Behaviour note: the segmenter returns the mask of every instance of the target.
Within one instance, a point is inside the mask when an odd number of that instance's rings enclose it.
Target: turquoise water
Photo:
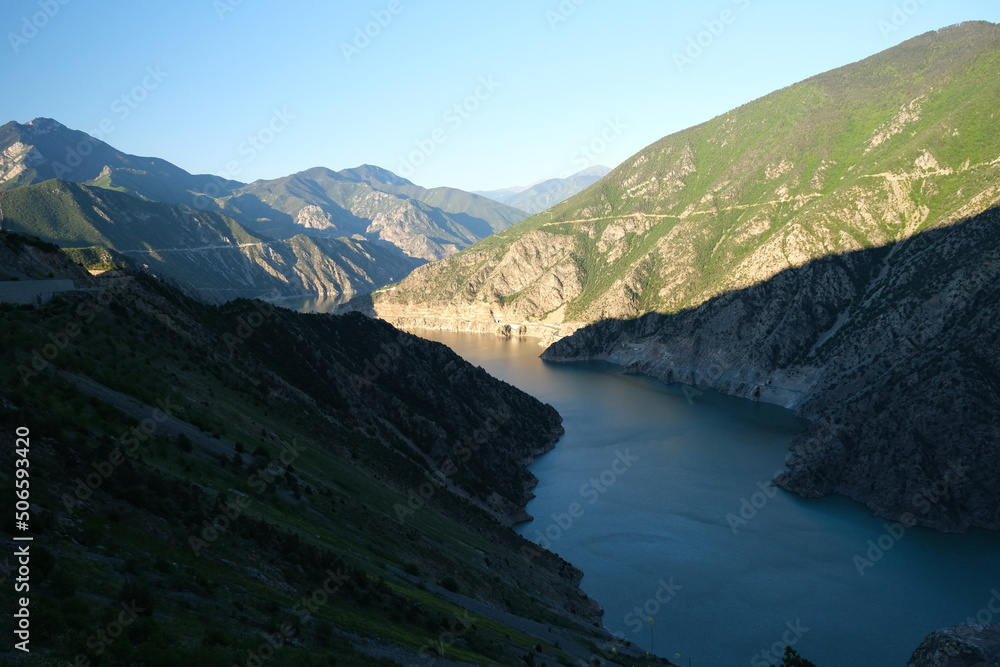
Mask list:
[[[1000,581],[1000,535],[983,531],[950,536],[923,529],[893,530],[863,507],[844,498],[802,499],[766,484],[782,466],[790,437],[805,424],[783,408],[665,385],[651,379],[624,375],[617,366],[599,363],[552,364],[541,361],[539,345],[484,336],[421,332],[426,337],[446,343],[468,360],[559,409],[567,432],[554,450],[536,460],[531,469],[540,480],[528,510],[536,519],[515,529],[559,554],[584,571],[583,589],[605,608],[604,625],[640,646],[687,666],[767,665],[778,662],[786,642],[821,667],[901,665],[930,631],[978,616],[980,621],[1000,621]]]

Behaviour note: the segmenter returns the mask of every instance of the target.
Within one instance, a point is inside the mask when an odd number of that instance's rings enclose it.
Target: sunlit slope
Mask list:
[[[995,100],[1000,99],[1000,27],[979,21],[928,33],[867,59],[795,84],[702,124],[661,139],[628,160],[591,188],[559,205],[479,243],[447,261],[423,267],[394,288],[374,295],[374,313],[398,324],[485,332],[513,324],[548,323],[535,333],[570,332],[582,324],[610,317],[631,317],[651,311],[674,312],[730,290],[748,286],[817,257],[881,245],[979,213],[1000,201],[1000,142]]]

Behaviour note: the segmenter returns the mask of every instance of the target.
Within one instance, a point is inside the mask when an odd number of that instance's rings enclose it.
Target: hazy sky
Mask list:
[[[3,42],[0,46],[0,122],[45,116],[96,135],[125,152],[162,157],[192,172],[221,174],[242,181],[278,177],[315,166],[339,169],[369,163],[385,167],[425,186],[447,185],[473,190],[524,184],[602,163],[612,167],[655,140],[809,76],[864,58],[916,35],[966,20],[1000,21],[1000,3],[995,0],[848,0],[804,3],[781,0],[717,0],[701,3],[643,0],[510,0],[501,2],[370,0],[347,2],[236,0],[172,0],[165,2],[107,0],[4,0],[0,13]]]

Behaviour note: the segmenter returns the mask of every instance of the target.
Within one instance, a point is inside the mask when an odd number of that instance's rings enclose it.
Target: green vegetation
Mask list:
[[[513,664],[540,646],[539,658],[575,665],[580,656],[447,600],[441,591],[453,591],[485,602],[499,614],[519,614],[554,627],[569,644],[607,642],[591,624],[598,608],[578,591],[579,571],[520,538],[483,509],[491,493],[506,498],[512,510],[522,503],[526,473],[516,461],[551,442],[560,429],[555,411],[466,364],[448,350],[364,318],[302,315],[243,300],[218,308],[199,304],[146,275],[136,274],[97,293],[64,295],[39,308],[0,307],[0,426],[6,433],[21,425],[31,431],[32,479],[32,530],[38,547],[32,587],[33,657],[101,665],[165,664],[232,665],[259,659],[274,665],[378,665],[365,648],[445,657],[475,664]],[[451,477],[473,502],[440,488],[425,496],[413,495],[455,450],[455,442],[478,449]]]
[[[796,650],[789,646],[785,648],[783,659],[781,663],[778,667],[816,667],[815,663],[801,657]]]
[[[169,281],[205,301],[218,302],[243,296],[300,296],[318,289],[334,295],[363,291],[405,275],[420,263],[389,248],[354,239],[296,237],[283,242],[255,234],[225,214],[140,199],[121,192],[85,185],[53,180],[1,192],[6,229],[36,236],[65,248],[74,260],[91,270],[112,270],[128,265],[143,269]]]
[[[632,157],[584,192],[401,282],[395,290],[378,293],[374,309],[401,323],[410,305],[501,303],[510,321],[538,321],[565,303],[564,322],[586,323],[609,317],[630,318],[651,311],[671,313],[701,304],[708,298],[767,279],[784,269],[821,256],[883,245],[971,216],[999,203],[1000,141],[994,103],[1000,96],[1000,26],[974,22],[923,35],[875,56],[790,86],[694,127],[663,138]],[[537,296],[558,277],[565,290],[562,302],[542,302]],[[532,264],[540,248],[566,248],[547,268]],[[579,289],[562,279],[570,273],[579,277]]]

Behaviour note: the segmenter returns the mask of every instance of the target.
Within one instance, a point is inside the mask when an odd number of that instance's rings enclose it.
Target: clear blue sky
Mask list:
[[[612,167],[659,138],[812,75],[860,59],[922,33],[966,20],[1000,21],[1000,4],[994,0],[845,0],[835,3],[806,3],[783,0],[716,0],[700,3],[655,0],[507,0],[500,2],[357,0],[350,2],[235,0],[173,0],[166,2],[107,0],[4,0],[0,13],[0,122],[46,116],[86,132],[105,127],[102,138],[124,152],[162,157],[192,172],[225,174],[242,181],[278,177],[318,165],[338,169],[371,163],[393,170],[422,185],[488,189],[524,184],[601,163]],[[703,52],[687,51],[691,40],[701,40]]]

